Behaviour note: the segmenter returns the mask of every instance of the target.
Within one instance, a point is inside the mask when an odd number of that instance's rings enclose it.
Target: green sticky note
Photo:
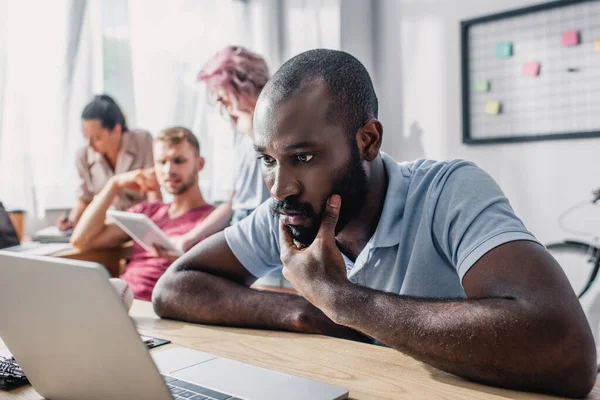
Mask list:
[[[487,80],[477,80],[475,83],[475,91],[478,92],[489,92],[490,88],[490,82]]]
[[[512,57],[513,53],[513,44],[510,42],[504,42],[500,43],[496,43],[496,57],[499,58],[507,58]]]

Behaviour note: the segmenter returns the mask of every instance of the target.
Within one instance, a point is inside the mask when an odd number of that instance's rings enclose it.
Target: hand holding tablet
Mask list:
[[[110,210],[106,214],[111,217],[113,221],[147,251],[157,253],[155,246],[158,246],[168,251],[179,255],[183,255],[182,251],[175,247],[171,241],[163,231],[149,218],[143,214],[120,211]]]

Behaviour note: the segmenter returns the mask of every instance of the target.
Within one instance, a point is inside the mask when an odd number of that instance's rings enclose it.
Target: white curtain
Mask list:
[[[154,134],[167,126],[182,125],[191,128],[199,136],[207,164],[201,176],[201,187],[208,200],[216,201],[228,199],[232,190],[233,180],[232,160],[233,132],[229,123],[208,100],[204,85],[196,82],[196,75],[208,58],[226,45],[235,44],[244,46],[264,56],[273,72],[290,56],[306,49],[318,47],[339,47],[339,0],[294,1],[268,0],[234,1],[160,0],[129,0],[129,31],[132,57],[134,112],[138,126],[149,130]]]
[[[2,107],[5,90],[6,74],[6,64],[8,32],[7,25],[8,20],[7,16],[8,0],[0,0],[0,145],[2,138],[2,132],[1,128],[3,119],[3,107]]]
[[[80,128],[79,115],[81,104],[90,97],[93,91],[90,75],[94,65],[91,49],[91,29],[85,0],[56,0],[48,3],[32,0],[4,0],[0,14],[5,24],[0,39],[1,48],[0,59],[0,122],[0,199],[10,207],[23,208],[40,216],[47,209],[72,205],[75,194],[76,173],[74,163],[76,149],[84,143]]]
[[[284,30],[283,28],[285,42],[283,49],[285,60],[301,52],[311,49],[317,48],[340,49],[341,39],[340,0],[284,0],[283,18]]]
[[[191,128],[200,139],[207,166],[201,176],[201,186],[208,199],[213,201],[226,200],[231,193],[233,182],[232,158],[233,132],[228,122],[209,101],[203,84],[196,82],[196,75],[209,57],[224,46],[232,44],[242,45],[264,56],[273,72],[288,58],[307,49],[320,47],[339,48],[339,0],[54,0],[50,2],[35,0],[0,0],[0,199],[10,207],[24,208],[42,214],[45,209],[73,206],[75,200],[76,174],[74,163],[76,150],[85,143],[81,132],[79,114],[94,93],[111,93],[123,107],[131,127],[148,129],[153,135],[168,126],[179,125]]]
[[[231,43],[246,45],[242,32],[244,25],[242,20],[244,3],[231,1],[159,0],[129,0],[129,24],[133,78],[134,111],[138,127],[150,130],[154,134],[169,126],[180,125],[190,128],[198,135],[207,164],[201,176],[201,186],[204,194],[211,201],[223,200],[229,196],[233,179],[231,165],[232,130],[228,122],[219,114],[218,109],[207,102],[208,98],[203,84],[196,82],[196,76],[206,60],[223,47]]]

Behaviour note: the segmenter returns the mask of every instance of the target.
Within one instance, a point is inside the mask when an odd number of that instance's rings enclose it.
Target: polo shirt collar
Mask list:
[[[388,247],[396,246],[400,243],[402,228],[401,224],[405,207],[406,200],[408,189],[408,177],[403,174],[402,167],[390,156],[383,152],[381,154],[388,178],[388,185],[381,216],[371,242],[371,248]]]

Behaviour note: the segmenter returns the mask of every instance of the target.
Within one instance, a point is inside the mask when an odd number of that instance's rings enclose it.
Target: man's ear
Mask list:
[[[376,118],[372,118],[357,131],[356,140],[361,158],[367,161],[373,161],[379,153],[382,144],[383,128],[382,124]]]
[[[198,172],[202,171],[205,165],[205,159],[203,157],[199,156],[198,157],[197,163],[198,167]]]

